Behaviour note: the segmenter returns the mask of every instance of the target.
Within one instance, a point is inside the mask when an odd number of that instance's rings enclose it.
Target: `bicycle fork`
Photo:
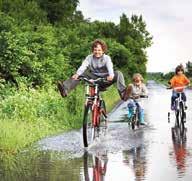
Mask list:
[[[92,107],[92,112],[93,112],[92,116],[94,117],[92,117],[93,123],[94,128],[95,127],[99,125],[100,124],[99,115],[100,111],[99,113],[100,109],[100,104],[99,106],[100,103],[98,99],[99,97],[97,93],[98,93],[98,86],[95,87],[94,99]]]
[[[92,113],[93,126],[95,127],[99,125],[99,121],[98,114],[99,113],[98,109],[98,105],[97,104],[93,104],[92,110],[93,114]]]

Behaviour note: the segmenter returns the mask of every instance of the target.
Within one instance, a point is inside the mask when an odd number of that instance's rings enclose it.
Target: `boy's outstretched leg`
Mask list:
[[[62,81],[58,81],[57,85],[58,89],[59,90],[62,97],[66,97],[70,91],[74,89],[79,83],[79,80],[75,80],[71,78],[67,80],[66,79],[63,83]]]
[[[67,95],[67,91],[62,82],[60,81],[58,81],[57,86],[58,89],[62,97],[66,97]]]

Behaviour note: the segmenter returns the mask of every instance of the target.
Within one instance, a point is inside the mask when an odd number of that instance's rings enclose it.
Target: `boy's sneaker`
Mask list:
[[[63,84],[61,83],[63,82],[58,81],[57,85],[58,89],[59,90],[62,97],[66,97],[67,96],[67,92],[66,89],[65,89]]]
[[[141,122],[140,125],[144,126],[147,125],[143,122]]]

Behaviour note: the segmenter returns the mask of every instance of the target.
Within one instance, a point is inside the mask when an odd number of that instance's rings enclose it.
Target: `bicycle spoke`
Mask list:
[[[87,147],[92,143],[95,137],[95,129],[92,124],[92,119],[93,115],[92,117],[93,111],[92,113],[91,107],[89,104],[86,108],[85,106],[85,110],[83,124],[83,136],[84,146]]]

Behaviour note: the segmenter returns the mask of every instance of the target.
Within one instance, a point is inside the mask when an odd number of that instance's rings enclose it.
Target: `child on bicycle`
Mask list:
[[[185,86],[189,85],[190,81],[185,75],[184,72],[184,67],[182,65],[178,65],[175,70],[175,74],[171,79],[169,82],[171,88],[173,88],[173,90],[171,100],[171,110],[175,110],[175,99],[179,96],[178,92],[182,92],[182,98],[185,103],[186,103],[186,96],[184,90]],[[185,109],[187,108],[185,105]]]
[[[122,100],[126,100],[125,92],[126,94],[126,88],[123,74],[119,71],[114,71],[113,68],[113,64],[111,59],[110,56],[106,55],[107,47],[106,43],[102,40],[96,39],[93,43],[91,48],[92,52],[92,54],[88,55],[82,63],[82,64],[78,69],[76,73],[69,79],[63,82],[58,81],[58,88],[62,97],[66,97],[70,91],[76,87],[79,83],[79,79],[78,81],[79,76],[83,76],[89,79],[96,79],[102,77],[102,78],[106,78],[108,82],[104,83],[100,86],[105,89],[107,87],[111,85],[116,82],[118,91]]]
[[[144,111],[143,107],[139,101],[140,96],[144,96],[144,97],[148,95],[148,91],[144,83],[143,82],[144,80],[141,74],[137,73],[136,72],[133,76],[132,80],[132,84],[129,84],[127,88],[128,96],[129,94],[128,105],[128,118],[129,120],[132,116],[132,110],[134,106],[137,106],[139,109],[139,120],[141,125],[145,125],[144,120]]]

